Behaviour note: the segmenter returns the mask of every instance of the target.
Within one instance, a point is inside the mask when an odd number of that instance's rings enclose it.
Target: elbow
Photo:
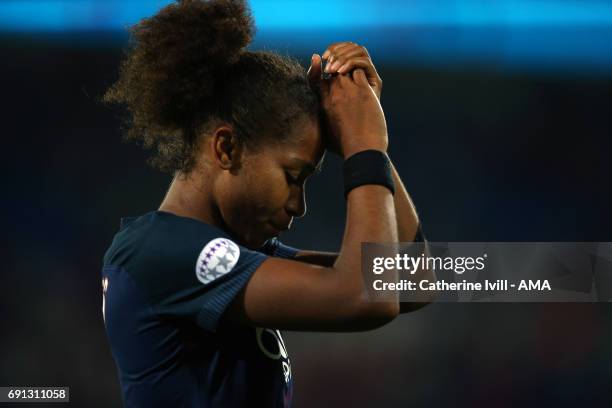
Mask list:
[[[369,293],[366,284],[356,280],[348,285],[344,279],[339,280],[334,280],[335,284],[330,287],[330,294],[333,294],[334,301],[331,307],[334,311],[332,314],[336,316],[337,328],[343,331],[365,331],[377,329],[392,322],[400,313],[400,305],[397,293]],[[337,273],[335,276],[342,275]]]
[[[384,321],[385,323],[389,323],[395,319],[399,314],[400,310],[400,306],[398,302],[381,302],[377,309],[380,309],[375,311],[375,315],[379,317],[381,321]]]
[[[374,320],[375,320],[381,325],[377,327],[379,327],[387,324],[393,321],[400,313],[400,306],[398,302],[380,302],[376,306],[374,311],[372,312]]]

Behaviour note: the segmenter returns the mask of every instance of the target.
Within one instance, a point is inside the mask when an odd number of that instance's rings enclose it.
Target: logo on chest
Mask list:
[[[256,337],[258,346],[265,356],[273,360],[281,360],[285,383],[288,383],[291,378],[291,367],[286,348],[279,330],[268,329],[264,328],[256,328]]]

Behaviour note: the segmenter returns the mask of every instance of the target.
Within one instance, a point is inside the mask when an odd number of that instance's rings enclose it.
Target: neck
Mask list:
[[[195,219],[215,226],[223,229],[224,223],[217,207],[213,199],[210,182],[205,182],[203,175],[196,174],[196,172],[192,172],[188,174],[177,173],[174,178],[159,208],[160,211],[168,212],[180,216]]]

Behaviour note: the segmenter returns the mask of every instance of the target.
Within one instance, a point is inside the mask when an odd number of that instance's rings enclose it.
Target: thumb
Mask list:
[[[307,73],[307,77],[309,82],[314,89],[318,89],[320,85],[321,76],[322,70],[322,61],[321,57],[317,54],[313,54],[311,58],[311,63]]]
[[[367,78],[364,70],[360,68],[357,69],[356,69],[352,72],[352,76],[355,83],[359,85],[365,85],[370,86],[369,82]]]

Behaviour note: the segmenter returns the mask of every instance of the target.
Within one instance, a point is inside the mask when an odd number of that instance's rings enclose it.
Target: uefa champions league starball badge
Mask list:
[[[220,277],[230,272],[236,264],[240,255],[240,249],[235,243],[228,239],[222,238],[216,238],[209,242],[202,250],[199,255],[196,266],[196,276],[202,283],[207,284]]]

